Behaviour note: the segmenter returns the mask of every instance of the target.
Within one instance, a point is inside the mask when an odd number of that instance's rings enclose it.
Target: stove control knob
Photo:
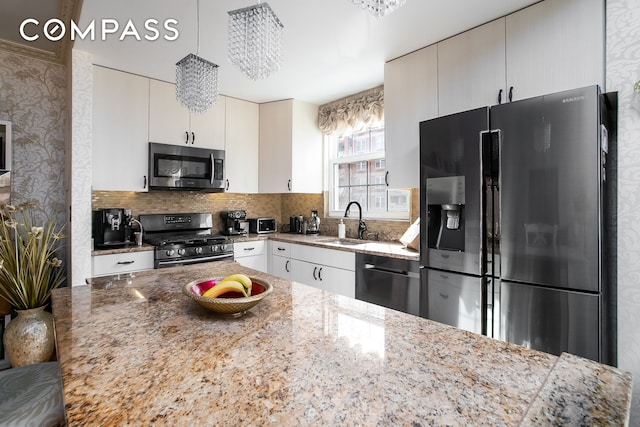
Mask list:
[[[196,254],[202,254],[203,250],[202,247],[196,247],[195,250]]]
[[[211,247],[211,251],[214,253],[219,251],[219,246],[217,245],[212,245]]]
[[[168,256],[173,256],[175,253],[176,252],[172,249],[168,250],[166,252],[167,257]]]
[[[182,256],[185,255],[186,251],[184,248],[180,248],[182,249],[178,249],[178,255]]]

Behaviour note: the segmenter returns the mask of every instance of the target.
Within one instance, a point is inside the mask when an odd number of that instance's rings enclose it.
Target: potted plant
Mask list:
[[[6,300],[19,315],[8,324],[4,334],[4,345],[13,367],[48,361],[52,356],[55,343],[52,314],[44,310],[52,293],[64,280],[65,276],[61,261],[57,256],[57,252],[62,246],[62,230],[50,219],[41,226],[36,222],[32,203],[18,206],[5,205],[0,210],[0,299]]]

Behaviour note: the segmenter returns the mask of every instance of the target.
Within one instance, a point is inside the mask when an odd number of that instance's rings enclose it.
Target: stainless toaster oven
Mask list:
[[[276,231],[277,224],[275,218],[255,218],[251,219],[248,219],[249,223],[249,233],[256,233],[260,234],[265,233],[272,233]]]

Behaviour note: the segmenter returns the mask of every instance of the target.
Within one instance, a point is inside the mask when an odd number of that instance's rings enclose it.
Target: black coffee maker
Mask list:
[[[97,248],[107,248],[122,247],[131,244],[131,230],[129,226],[131,219],[131,211],[120,208],[106,208],[93,211],[92,222],[92,236],[94,240],[94,246]]]
[[[243,229],[240,223],[246,219],[246,211],[242,210],[231,210],[227,211],[223,211],[219,214],[223,221],[223,228],[221,234],[228,236],[239,235],[243,235],[247,234],[247,230]]]

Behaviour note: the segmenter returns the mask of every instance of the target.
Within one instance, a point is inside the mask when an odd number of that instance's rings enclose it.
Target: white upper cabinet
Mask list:
[[[258,193],[259,145],[259,104],[228,97],[226,101],[226,128],[225,153],[227,185],[226,191],[237,193]]]
[[[322,134],[317,125],[318,106],[295,100],[283,100],[260,105],[259,193],[283,193],[287,192],[306,193],[322,193],[322,172],[323,168],[322,153]]]
[[[387,175],[387,183],[390,188],[419,188],[419,122],[436,117],[438,113],[438,90],[437,47],[433,45],[386,63],[384,68],[385,151]]]
[[[149,79],[135,75],[97,66],[93,67],[93,133],[92,190],[119,191],[147,191],[148,125]]]
[[[476,108],[498,104],[500,96],[503,103],[506,99],[505,40],[505,19],[501,18],[438,43],[438,93],[439,117]]]
[[[521,99],[576,88],[598,84],[604,88],[604,0],[546,0],[510,15],[506,17],[506,50],[507,90],[513,89],[513,100]]]
[[[217,102],[205,112],[201,114],[192,113],[177,101],[175,84],[164,82],[150,78],[149,113],[149,141],[154,142],[177,145],[182,144],[188,144],[203,148],[224,149],[225,141],[226,98],[220,95]]]

